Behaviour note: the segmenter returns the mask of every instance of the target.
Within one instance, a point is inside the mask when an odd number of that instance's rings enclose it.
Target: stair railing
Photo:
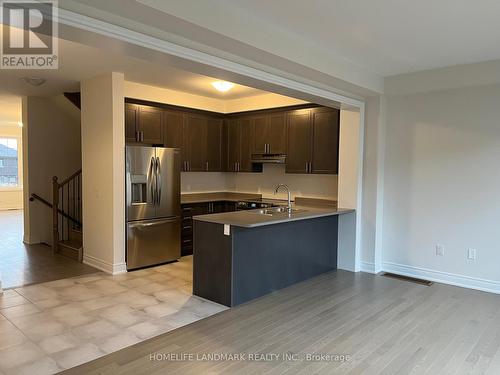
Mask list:
[[[82,186],[81,181],[82,173],[81,169],[61,182],[56,175],[52,179],[52,204],[36,194],[31,194],[30,201],[37,200],[52,208],[52,250],[54,254],[58,252],[59,248],[59,243],[69,239],[69,234],[70,230],[83,230],[82,215]]]

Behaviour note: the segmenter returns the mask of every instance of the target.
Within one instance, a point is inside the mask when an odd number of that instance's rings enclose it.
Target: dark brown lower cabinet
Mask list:
[[[193,255],[193,222],[192,217],[194,216],[214,213],[231,212],[236,210],[236,203],[229,201],[216,201],[214,202],[210,202],[187,204],[182,204],[182,214],[181,237],[181,256]]]

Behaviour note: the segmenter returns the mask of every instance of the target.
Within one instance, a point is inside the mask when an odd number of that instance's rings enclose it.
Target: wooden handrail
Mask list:
[[[82,173],[82,170],[80,169],[73,174],[58,184],[60,187],[67,184],[68,183],[76,177]],[[58,178],[54,176],[54,178],[55,178],[57,179]]]
[[[29,200],[32,202],[36,200],[40,201],[42,203],[50,208],[53,208],[53,204],[38,195],[33,193],[30,197]],[[76,219],[59,209],[58,208],[58,213],[60,214],[77,225],[80,226],[82,225],[80,221]]]

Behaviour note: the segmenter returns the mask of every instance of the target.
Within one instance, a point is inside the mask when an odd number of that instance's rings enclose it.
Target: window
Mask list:
[[[0,187],[14,187],[18,186],[19,182],[18,151],[18,140],[15,138],[6,138],[0,137]]]

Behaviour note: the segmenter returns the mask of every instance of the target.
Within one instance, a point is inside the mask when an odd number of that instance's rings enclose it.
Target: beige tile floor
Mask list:
[[[0,374],[51,374],[78,365],[201,319],[228,308],[202,299],[192,295],[192,257],[183,257],[179,262],[114,276],[101,273],[60,280],[8,290],[0,298]]]

